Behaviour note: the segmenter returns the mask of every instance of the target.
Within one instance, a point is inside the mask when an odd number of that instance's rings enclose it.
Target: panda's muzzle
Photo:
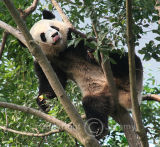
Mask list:
[[[57,31],[56,33],[55,33],[51,36],[53,40],[53,45],[57,45],[55,44],[61,39]]]

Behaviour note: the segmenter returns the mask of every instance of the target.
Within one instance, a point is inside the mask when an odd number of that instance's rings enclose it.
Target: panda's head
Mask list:
[[[44,10],[43,13],[43,19],[35,23],[32,27],[30,31],[31,34],[33,38],[41,47],[44,53],[49,56],[58,56],[60,52],[61,52],[66,48],[67,44],[67,40],[70,35],[69,26],[65,23],[54,19],[55,17],[52,13],[46,10]]]

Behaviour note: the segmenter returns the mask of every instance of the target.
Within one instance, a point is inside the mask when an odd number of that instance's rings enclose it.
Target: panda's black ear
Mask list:
[[[42,11],[43,19],[54,19],[55,17],[55,16],[52,12],[47,10],[44,10]]]

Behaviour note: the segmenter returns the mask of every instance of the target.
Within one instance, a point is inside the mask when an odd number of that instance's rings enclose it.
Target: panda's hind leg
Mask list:
[[[108,98],[104,96],[87,96],[83,98],[83,107],[85,111],[87,119],[87,122],[90,130],[93,135],[98,139],[102,138],[108,134],[108,113],[107,115],[108,101],[107,103]]]

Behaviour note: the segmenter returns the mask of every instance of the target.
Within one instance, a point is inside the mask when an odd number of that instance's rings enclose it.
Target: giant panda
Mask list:
[[[30,32],[34,40],[41,46],[42,50],[50,62],[58,77],[63,87],[65,88],[66,82],[69,79],[74,81],[79,87],[81,91],[83,97],[82,99],[83,107],[85,111],[87,119],[92,119],[101,120],[95,123],[91,121],[92,125],[91,130],[95,137],[100,138],[107,134],[107,129],[100,133],[100,128],[102,124],[107,128],[108,122],[108,116],[112,111],[111,94],[108,87],[108,84],[105,78],[102,68],[96,60],[90,58],[87,52],[88,48],[82,40],[76,47],[74,45],[67,47],[67,40],[72,39],[71,34],[70,28],[66,23],[59,21],[55,20],[55,16],[49,11],[45,10],[43,12],[43,19],[35,23],[31,28]],[[129,81],[128,57],[126,52],[123,56],[115,52],[110,54],[110,57],[115,60],[116,64],[111,64],[112,71],[118,92],[118,97],[120,105],[126,109],[131,109],[131,105]],[[39,94],[37,98],[37,102],[43,111],[47,111],[48,107],[44,98],[44,94],[48,98],[52,98],[56,97],[56,96],[49,83],[45,75],[42,70],[37,61],[34,62],[36,74],[39,80]],[[135,56],[136,70],[136,86],[138,94],[138,100],[140,104],[141,98],[142,84],[143,72],[143,68],[139,57]]]

